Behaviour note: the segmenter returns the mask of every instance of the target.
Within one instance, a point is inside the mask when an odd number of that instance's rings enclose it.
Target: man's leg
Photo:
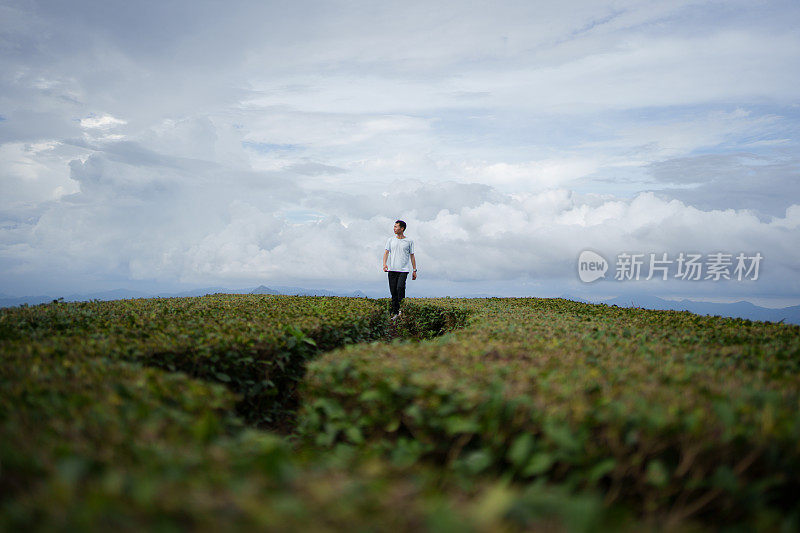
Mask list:
[[[390,271],[388,273],[388,278],[391,296],[392,297],[391,312],[394,316],[399,310],[399,305],[397,285],[400,272]]]
[[[397,283],[397,290],[396,288],[397,296],[397,312],[399,312],[400,306],[405,296],[406,281],[408,276],[408,272],[399,272]]]

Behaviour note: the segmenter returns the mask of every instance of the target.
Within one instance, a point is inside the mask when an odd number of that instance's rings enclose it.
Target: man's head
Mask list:
[[[398,234],[402,234],[405,230],[406,228],[406,224],[404,221],[400,220],[396,220],[395,224],[394,225],[394,233],[400,235]]]

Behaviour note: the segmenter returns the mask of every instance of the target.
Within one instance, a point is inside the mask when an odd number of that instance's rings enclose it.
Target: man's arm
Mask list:
[[[389,250],[385,250],[384,252],[383,259],[383,269],[384,271],[388,271],[387,258],[388,258]]]
[[[416,268],[415,255],[412,253],[410,256],[413,271],[412,274],[412,280],[415,280],[417,276]]]

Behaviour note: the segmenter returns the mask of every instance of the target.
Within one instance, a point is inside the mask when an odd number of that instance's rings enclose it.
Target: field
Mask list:
[[[390,321],[387,301],[355,298],[215,295],[206,297],[53,304],[0,310],[0,529],[128,530],[157,529],[407,530],[458,531],[798,530],[800,521],[800,326],[578,303],[560,299],[406,299],[400,320]]]

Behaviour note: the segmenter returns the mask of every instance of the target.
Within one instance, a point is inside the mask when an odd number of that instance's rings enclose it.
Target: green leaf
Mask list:
[[[422,455],[424,451],[422,443],[418,441],[405,438],[400,438],[392,450],[391,455],[391,460],[394,465],[400,467],[407,467],[413,465]]]
[[[523,470],[523,475],[528,476],[532,476],[541,474],[545,472],[554,464],[555,460],[551,454],[545,453],[537,453],[532,456]]]
[[[558,446],[570,452],[575,452],[580,450],[581,444],[573,432],[568,424],[561,422],[550,422],[544,424],[544,431],[546,436],[554,443]]]
[[[359,395],[359,401],[364,402],[372,402],[381,400],[382,395],[378,390],[370,389],[365,391]]]
[[[452,435],[464,433],[473,433],[479,431],[479,426],[475,420],[461,416],[449,416],[445,421],[445,427],[448,434]]]
[[[345,428],[344,432],[346,436],[349,440],[355,444],[359,444],[363,442],[364,438],[362,433],[360,429],[356,426],[349,426]]]
[[[479,450],[469,453],[464,460],[464,463],[470,473],[474,475],[479,473],[491,466],[493,459],[491,454],[485,450]]]
[[[405,414],[414,422],[419,422],[423,420],[423,416],[421,408],[416,404],[412,404],[404,410]]]
[[[661,461],[656,459],[649,462],[646,469],[645,478],[648,483],[657,487],[663,487],[669,482],[669,474],[665,466]]]
[[[616,468],[617,462],[615,458],[609,458],[602,461],[593,467],[589,472],[588,477],[591,483],[594,483],[601,479],[602,477],[611,472]]]
[[[519,467],[523,466],[527,461],[533,449],[534,439],[532,435],[528,433],[525,433],[515,439],[508,451],[508,458],[514,466]]]

